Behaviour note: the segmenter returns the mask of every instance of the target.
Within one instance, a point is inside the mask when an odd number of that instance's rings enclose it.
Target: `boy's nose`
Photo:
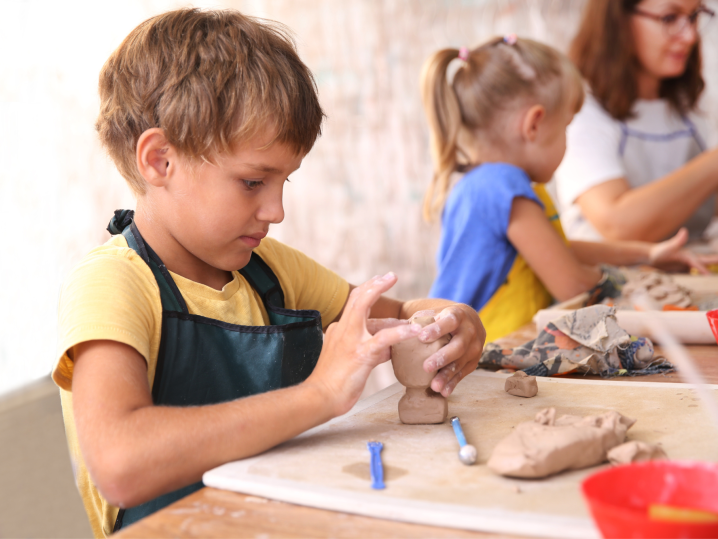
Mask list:
[[[284,211],[282,197],[280,193],[279,196],[274,195],[266,199],[261,205],[257,213],[257,218],[261,221],[268,222],[272,224],[277,224],[282,222],[284,218]]]

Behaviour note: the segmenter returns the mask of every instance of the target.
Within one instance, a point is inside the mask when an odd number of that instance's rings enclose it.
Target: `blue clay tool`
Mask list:
[[[451,418],[451,423],[460,446],[459,459],[464,465],[471,465],[475,463],[477,458],[477,452],[475,447],[467,443],[459,418],[455,416]]]
[[[383,444],[381,442],[370,441],[366,444],[370,452],[370,468],[372,484],[371,489],[384,489],[385,487],[383,476],[383,467],[381,459],[381,452],[383,448]]]

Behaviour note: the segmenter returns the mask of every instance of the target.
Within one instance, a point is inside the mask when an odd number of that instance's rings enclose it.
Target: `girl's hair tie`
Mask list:
[[[503,42],[507,44],[508,45],[514,45],[517,43],[517,39],[518,39],[516,34],[512,33],[513,34],[508,34],[503,37]]]
[[[458,54],[458,58],[462,60],[463,61],[468,61],[469,55],[469,49],[466,47],[461,47],[459,50]]]

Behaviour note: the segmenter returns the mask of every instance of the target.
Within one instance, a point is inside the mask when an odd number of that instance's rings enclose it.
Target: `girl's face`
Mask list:
[[[563,107],[563,109],[552,113],[545,119],[540,129],[535,143],[529,151],[529,162],[525,169],[532,181],[539,183],[548,183],[563,159],[566,149],[566,130],[573,118],[575,112],[569,107]]]
[[[698,33],[695,17],[702,4],[700,0],[643,0],[636,5],[635,11],[629,16],[635,54],[644,72],[651,77],[660,80],[679,76],[684,73],[687,61],[698,38]],[[697,15],[697,23],[706,15]]]

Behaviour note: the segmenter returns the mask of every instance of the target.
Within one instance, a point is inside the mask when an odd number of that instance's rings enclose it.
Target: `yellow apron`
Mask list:
[[[553,299],[549,292],[520,254],[517,255],[505,281],[481,310],[479,314],[487,333],[486,342],[491,342],[512,332],[529,323],[537,312],[553,303]],[[550,197],[543,184],[532,184],[535,193],[544,206],[546,216],[564,241],[568,244],[561,225],[558,214]]]

